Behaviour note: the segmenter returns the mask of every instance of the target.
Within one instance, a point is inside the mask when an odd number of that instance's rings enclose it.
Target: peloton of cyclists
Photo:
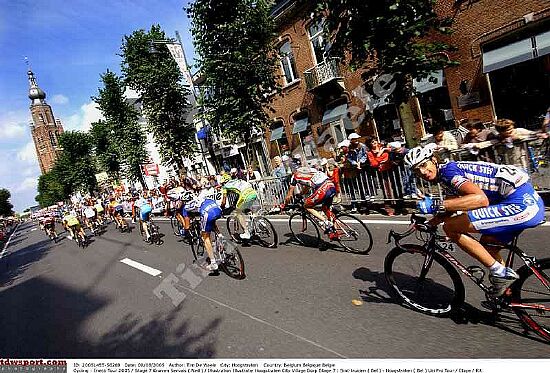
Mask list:
[[[440,163],[434,153],[434,146],[412,148],[405,157],[405,163],[420,177],[424,180],[442,185],[446,198],[442,201],[425,198],[418,203],[419,210],[423,213],[436,215],[430,222],[434,225],[443,223],[443,229],[450,240],[454,242],[467,253],[489,269],[492,295],[499,296],[519,277],[511,268],[505,267],[503,258],[499,254],[499,245],[508,243],[518,234],[525,229],[537,226],[544,221],[544,205],[542,199],[534,189],[526,172],[519,168],[509,165],[500,165],[483,162],[452,162]],[[482,238],[478,241],[468,234],[481,232]],[[487,244],[497,244],[497,246],[483,246]],[[461,214],[452,214],[460,211],[465,212]]]

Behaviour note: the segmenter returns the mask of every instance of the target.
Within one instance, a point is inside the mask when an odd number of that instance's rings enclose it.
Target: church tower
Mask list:
[[[30,87],[28,96],[31,101],[30,109],[32,117],[31,130],[32,137],[34,142],[40,167],[42,174],[46,173],[52,169],[56,160],[60,154],[61,150],[58,145],[58,136],[63,132],[63,128],[59,119],[55,119],[52,109],[45,101],[46,95],[44,91],[38,87],[33,73],[29,68],[28,75]]]

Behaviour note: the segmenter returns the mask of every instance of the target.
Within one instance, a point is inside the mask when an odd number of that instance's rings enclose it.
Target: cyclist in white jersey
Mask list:
[[[430,222],[435,225],[444,223],[443,228],[447,236],[468,254],[476,259],[489,269],[489,278],[492,284],[491,293],[495,296],[500,296],[519,277],[512,269],[504,266],[504,261],[500,255],[498,246],[490,246],[486,248],[483,244],[508,243],[524,229],[536,226],[544,221],[544,205],[542,199],[535,191],[526,172],[519,168],[509,165],[500,165],[483,162],[449,162],[440,164],[434,155],[433,146],[411,148],[404,161],[418,176],[427,181],[441,183],[446,197],[442,202],[426,198],[418,203],[418,207],[421,212],[430,214],[439,213]],[[481,239],[477,241],[468,233],[482,233]],[[450,215],[459,211],[466,212],[459,215]]]

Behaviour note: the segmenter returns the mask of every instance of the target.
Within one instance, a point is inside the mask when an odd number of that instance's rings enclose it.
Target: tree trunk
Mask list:
[[[425,135],[425,129],[422,120],[421,114],[419,109],[418,100],[416,97],[412,97],[407,102],[400,104],[398,108],[401,120],[403,131],[408,149],[418,145],[420,141]]]

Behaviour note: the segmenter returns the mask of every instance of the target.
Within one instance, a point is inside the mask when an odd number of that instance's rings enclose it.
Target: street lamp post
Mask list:
[[[155,45],[165,45],[168,47],[169,51],[176,62],[184,78],[188,84],[191,92],[192,104],[194,108],[197,106],[197,96],[196,94],[192,76],[189,70],[182,42],[178,31],[175,31],[177,42],[169,40],[151,40],[151,52],[156,52]],[[203,158],[204,169],[208,175],[210,171],[202,144],[200,138],[199,141],[200,151]],[[202,128],[205,128],[206,125],[202,116],[199,116]]]

